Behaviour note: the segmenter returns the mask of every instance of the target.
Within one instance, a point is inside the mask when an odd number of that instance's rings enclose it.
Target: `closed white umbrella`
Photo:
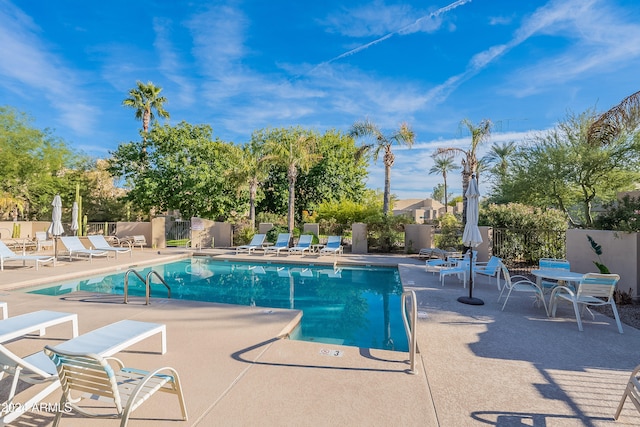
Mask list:
[[[72,219],[70,228],[74,233],[74,235],[77,235],[77,230],[79,229],[78,220],[78,203],[74,201],[72,208]]]
[[[480,299],[473,297],[473,249],[481,244],[483,240],[478,227],[479,205],[479,193],[477,181],[475,174],[473,174],[470,180],[468,188],[465,195],[467,199],[466,216],[466,222],[462,239],[464,246],[469,247],[470,274],[469,287],[469,296],[457,298],[459,302],[474,305],[481,305],[485,303]]]
[[[48,229],[48,233],[54,237],[54,255],[57,259],[57,238],[64,233],[64,231],[61,220],[62,218],[62,204],[61,200],[60,195],[56,195],[53,200],[52,205],[52,222]]]

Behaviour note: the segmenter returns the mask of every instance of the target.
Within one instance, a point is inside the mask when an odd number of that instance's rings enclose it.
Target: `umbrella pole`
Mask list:
[[[470,262],[469,263],[470,267],[469,272],[469,297],[463,296],[457,299],[458,302],[470,305],[484,305],[484,301],[478,298],[473,297],[473,263],[472,265],[473,257],[473,251],[470,246],[468,250],[469,252],[469,258]]]

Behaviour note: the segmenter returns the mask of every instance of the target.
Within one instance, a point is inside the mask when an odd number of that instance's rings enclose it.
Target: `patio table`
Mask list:
[[[532,275],[536,276],[536,284],[540,290],[543,290],[542,284],[542,280],[545,279],[556,280],[554,281],[576,282],[580,281],[584,275],[583,273],[573,272],[568,270],[558,269],[536,269],[531,271]],[[549,315],[549,312],[546,313]],[[544,299],[544,292],[543,297]]]

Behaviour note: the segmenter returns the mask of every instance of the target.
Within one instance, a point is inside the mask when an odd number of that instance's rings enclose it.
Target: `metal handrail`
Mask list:
[[[171,296],[171,288],[166,282],[155,270],[151,270],[147,275],[145,285],[146,283],[146,305],[150,305],[150,294],[151,276],[154,275],[159,279],[162,284],[164,284],[168,291],[168,297],[170,300]]]
[[[127,304],[128,302],[128,293],[129,275],[130,273],[134,273],[141,281],[141,282],[146,284],[145,280],[138,272],[133,269],[130,269],[126,271],[124,278],[124,303]]]
[[[416,335],[417,313],[417,302],[415,292],[412,290],[402,292],[401,301],[402,316],[409,345],[410,365],[409,373],[414,374],[416,373],[415,366],[415,360],[417,349]],[[407,301],[407,297],[411,299],[410,317],[408,320],[406,307]]]

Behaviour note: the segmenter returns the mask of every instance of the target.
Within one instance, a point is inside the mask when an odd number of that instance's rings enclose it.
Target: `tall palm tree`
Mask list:
[[[238,158],[235,162],[235,167],[231,174],[236,182],[239,184],[239,188],[248,188],[249,192],[249,213],[251,229],[255,229],[255,208],[258,188],[268,174],[268,169],[264,166],[267,159],[261,151],[261,147],[258,144],[250,143],[243,146],[238,153]]]
[[[121,105],[135,109],[135,118],[142,121],[144,135],[148,134],[150,123],[155,119],[154,110],[158,117],[166,118],[170,117],[169,113],[164,109],[164,104],[168,101],[165,97],[159,95],[162,90],[160,86],[155,86],[152,82],[144,83],[137,81],[137,87],[129,91],[129,97],[124,100]]]
[[[265,158],[268,162],[281,165],[287,168],[288,190],[288,229],[289,233],[293,232],[295,221],[295,187],[297,178],[299,172],[308,172],[311,167],[320,159],[320,155],[316,153],[316,140],[314,135],[308,133],[304,133],[288,131],[282,134],[273,132],[264,145],[265,154]]]
[[[358,138],[369,137],[374,139],[375,143],[364,145],[362,148],[366,151],[372,150],[374,161],[377,161],[381,152],[384,152],[383,161],[385,168],[385,177],[383,207],[383,214],[387,216],[390,208],[390,199],[391,195],[390,184],[390,172],[395,160],[395,156],[391,148],[394,143],[398,145],[404,145],[411,147],[414,142],[415,134],[407,123],[402,123],[399,129],[390,135],[386,135],[382,133],[378,126],[366,119],[353,124],[350,130],[349,135],[354,138]]]
[[[492,124],[489,119],[482,120],[476,127],[469,119],[463,119],[461,123],[466,126],[469,130],[472,138],[470,147],[467,150],[456,147],[446,148],[440,148],[436,151],[436,155],[446,154],[451,155],[463,154],[462,165],[462,178],[464,202],[463,205],[463,222],[466,222],[466,193],[472,174],[478,172],[479,159],[477,157],[477,149],[480,144],[489,138]],[[476,173],[476,178],[479,183],[479,177]]]
[[[445,213],[447,213],[448,209],[447,177],[447,173],[454,170],[461,169],[454,161],[452,155],[434,155],[434,164],[429,171],[429,174],[441,174],[443,178],[444,184],[444,189]]]

